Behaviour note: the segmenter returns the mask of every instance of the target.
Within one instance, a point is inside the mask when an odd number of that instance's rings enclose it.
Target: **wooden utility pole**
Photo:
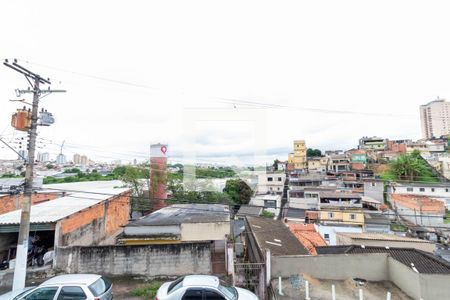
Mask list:
[[[35,149],[38,125],[49,125],[47,124],[38,124],[38,115],[39,99],[42,94],[57,92],[66,92],[62,90],[40,90],[40,84],[51,84],[49,80],[42,77],[30,71],[18,64],[16,60],[11,64],[6,60],[4,65],[24,75],[32,88],[25,90],[16,90],[18,96],[25,93],[33,93],[33,99],[31,113],[31,123],[28,132],[28,159],[26,162],[26,170],[24,186],[24,194],[22,202],[21,218],[20,222],[14,274],[13,290],[21,289],[25,287],[26,272],[28,257],[28,243],[30,227],[30,217],[32,201],[35,154]]]

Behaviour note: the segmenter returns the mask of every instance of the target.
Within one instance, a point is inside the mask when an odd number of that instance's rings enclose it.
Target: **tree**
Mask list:
[[[140,179],[141,174],[138,168],[136,168],[129,166],[124,167],[118,167],[122,169],[117,170],[116,174],[120,173],[119,178],[121,180],[131,189],[131,193],[132,197],[131,202],[131,211],[140,211],[143,215],[146,209],[147,211],[149,202],[144,198],[144,192],[143,194],[144,186],[144,182]]]
[[[307,151],[307,157],[321,157],[322,155],[321,151],[320,149],[316,149],[308,148]]]
[[[248,204],[253,194],[253,192],[246,182],[240,179],[230,179],[226,181],[225,189],[224,187],[223,192],[227,194],[228,194],[232,201],[237,205]]]
[[[412,153],[400,155],[399,157],[391,162],[389,171],[385,174],[385,178],[390,179],[398,180],[419,181],[435,182],[437,180],[434,175],[431,168],[421,156],[419,150],[414,150]]]

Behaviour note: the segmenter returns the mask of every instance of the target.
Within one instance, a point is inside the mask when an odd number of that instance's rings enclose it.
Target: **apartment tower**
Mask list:
[[[420,112],[422,132],[423,138],[428,139],[441,137],[443,135],[448,135],[450,132],[450,120],[449,115],[450,107],[450,103],[438,98],[437,100],[432,101],[425,105],[420,105]]]

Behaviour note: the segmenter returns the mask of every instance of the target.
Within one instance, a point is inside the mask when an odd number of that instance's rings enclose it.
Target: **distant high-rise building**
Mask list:
[[[74,154],[73,158],[73,162],[76,166],[77,165],[81,164],[81,158],[80,154],[76,153],[77,154]]]
[[[80,164],[85,166],[86,165],[88,164],[88,157],[85,155],[81,155],[80,160]]]
[[[450,103],[438,98],[437,100],[432,101],[427,104],[420,106],[420,112],[422,132],[423,138],[430,139],[434,137],[438,138],[444,135],[448,135],[450,132],[450,119],[449,115],[450,107]]]
[[[49,160],[49,153],[40,153],[40,151],[37,155],[37,161],[40,162],[48,162]]]
[[[26,150],[19,150],[18,153],[18,160],[25,160],[23,159],[27,160],[28,158],[28,151]]]
[[[60,155],[59,153],[56,159],[56,162],[57,164],[62,165],[66,163],[66,156],[64,154],[60,153]]]
[[[299,170],[305,170],[307,167],[306,146],[305,141],[303,140],[295,140],[294,143],[294,149],[293,153],[289,153],[288,158],[288,164],[290,165],[290,169]]]

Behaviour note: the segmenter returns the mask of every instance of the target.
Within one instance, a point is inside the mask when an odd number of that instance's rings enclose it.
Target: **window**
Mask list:
[[[202,300],[202,290],[200,289],[188,289],[185,293],[182,299],[183,300]]]
[[[276,208],[277,206],[276,200],[264,200],[264,207],[267,208]]]
[[[273,189],[274,188],[270,187],[269,190],[272,191]]]
[[[182,285],[182,284],[184,277],[181,277],[179,278],[174,281],[169,285],[167,293],[171,293],[171,292],[176,290],[180,288]]]
[[[205,300],[226,300],[223,296],[214,291],[208,290],[206,290],[205,293]]]
[[[100,278],[88,287],[89,289],[93,294],[96,297],[103,294],[110,289],[111,285],[111,283],[107,280],[104,278],[102,277]]]
[[[408,187],[407,190],[407,192],[412,192],[415,190],[411,187]]]
[[[372,187],[375,187],[376,185],[375,181],[374,183],[373,181],[371,184]]]
[[[330,219],[334,218],[334,213],[330,212],[329,214],[328,212],[328,218],[330,218]]]
[[[356,220],[356,214],[350,214],[350,219],[352,220]]]
[[[84,292],[81,287],[73,286],[66,286],[62,288],[60,293],[57,299],[60,300],[82,300],[86,299],[86,296]]]
[[[280,187],[278,187],[277,190],[280,191]]]
[[[328,233],[325,233],[324,235],[324,239],[329,239],[330,237]]]
[[[446,187],[445,192],[449,192],[449,189],[447,188]]]
[[[419,188],[420,193],[421,192],[425,192],[425,188]]]
[[[282,181],[282,177],[278,177],[278,181],[281,182]]]
[[[42,287],[44,288],[39,288],[34,291],[28,295],[23,298],[23,299],[30,300],[53,300],[54,297],[57,291],[58,291],[58,287]]]
[[[431,192],[435,192],[435,188],[431,188]]]
[[[272,182],[273,181],[273,177],[269,177],[268,176],[267,181]]]

